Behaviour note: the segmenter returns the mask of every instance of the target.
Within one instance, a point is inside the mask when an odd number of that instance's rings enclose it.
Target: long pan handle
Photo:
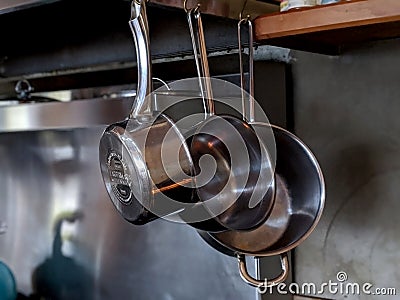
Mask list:
[[[195,62],[199,79],[199,84],[201,92],[203,99],[206,115],[210,116],[215,114],[215,110],[214,105],[210,75],[205,40],[204,33],[200,11],[200,5],[192,9],[187,10],[187,16],[189,27],[193,48]],[[195,27],[193,24],[193,16],[197,21]]]
[[[138,75],[138,80],[136,98],[130,113],[130,118],[135,118],[141,115],[150,113],[150,100],[145,97],[152,92],[151,52],[150,54],[149,34],[149,30],[147,18],[145,0],[132,0],[131,7],[131,18],[129,23],[133,36],[136,52]]]
[[[248,24],[249,46],[248,44],[249,50],[249,85],[249,110],[248,121],[251,123],[255,121],[254,86],[254,57],[253,40],[254,42],[253,33],[252,21],[248,18],[242,18],[238,23],[238,48],[239,52],[240,74],[241,87],[242,99],[242,107],[243,119],[247,119],[246,108],[246,96],[244,87],[245,83],[244,69],[243,64],[243,51],[241,35],[242,35],[242,24]]]

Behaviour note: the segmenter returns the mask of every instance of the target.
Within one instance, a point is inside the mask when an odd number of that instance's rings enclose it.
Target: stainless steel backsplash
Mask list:
[[[110,201],[102,182],[98,159],[98,144],[104,125],[85,129],[63,130],[51,130],[5,133],[0,134],[0,220],[3,232],[0,236],[0,259],[10,266],[16,278],[18,291],[25,296],[37,295],[45,298],[56,299],[249,299],[257,297],[255,291],[239,278],[235,259],[219,253],[205,244],[192,227],[160,220],[139,227],[130,224],[121,218]]]

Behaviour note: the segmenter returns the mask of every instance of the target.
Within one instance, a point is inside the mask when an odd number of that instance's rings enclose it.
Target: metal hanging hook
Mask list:
[[[200,3],[196,3],[198,4],[194,7],[189,9],[187,6],[187,0],[184,0],[183,3],[183,7],[185,12],[188,13],[190,11],[194,11],[194,12],[198,11],[201,5]]]
[[[242,20],[243,19],[242,15],[243,17],[243,13],[246,7],[248,0],[245,0],[243,5],[242,9],[239,14],[239,20]],[[250,15],[247,15],[247,19],[251,18],[250,17]]]
[[[15,86],[15,92],[17,93],[17,97],[20,99],[25,100],[30,98],[31,94],[32,91],[33,93],[34,88],[33,88],[28,80],[24,79],[18,81]]]

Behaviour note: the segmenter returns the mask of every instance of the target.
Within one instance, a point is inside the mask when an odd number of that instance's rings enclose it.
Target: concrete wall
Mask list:
[[[325,176],[327,191],[326,208],[322,219],[314,232],[296,251],[295,281],[319,283],[331,281],[339,282],[336,277],[338,272],[345,272],[349,278],[343,283],[372,283],[371,293],[377,288],[397,288],[397,297],[400,293],[400,224],[399,220],[400,198],[400,39],[394,39],[365,45],[336,57],[305,53],[296,51],[292,52],[293,87],[295,132],[312,149],[320,163]],[[334,299],[375,299],[376,296],[345,294],[324,292],[320,297]],[[395,296],[385,296],[384,300],[399,299]]]

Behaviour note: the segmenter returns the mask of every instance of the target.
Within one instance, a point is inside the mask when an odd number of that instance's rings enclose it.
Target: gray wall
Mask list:
[[[330,280],[338,282],[336,276],[339,271],[347,273],[349,279],[343,283],[373,283],[372,291],[377,287],[382,288],[393,287],[397,288],[397,297],[400,293],[400,224],[398,220],[400,205],[400,71],[400,39],[367,44],[336,57],[292,51],[293,88],[295,125],[296,134],[306,142],[318,158],[325,176],[327,191],[326,208],[322,219],[313,234],[295,252],[296,266],[294,275],[297,282],[307,282],[322,283]],[[346,299],[375,299],[376,296],[367,297],[363,295],[347,295]],[[335,299],[343,299],[345,295],[324,293],[323,297]],[[387,296],[383,299],[398,299],[394,296]]]

